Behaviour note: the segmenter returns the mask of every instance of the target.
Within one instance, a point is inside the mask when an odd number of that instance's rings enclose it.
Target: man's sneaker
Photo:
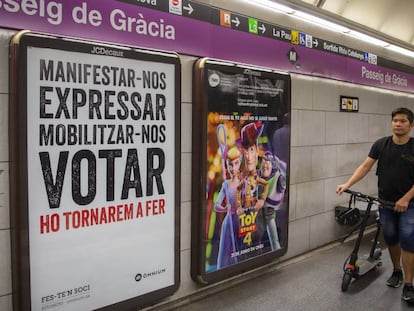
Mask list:
[[[402,297],[403,300],[409,303],[414,303],[414,289],[413,285],[409,284],[405,284],[403,288]]]
[[[387,285],[391,287],[397,288],[400,287],[403,281],[403,275],[401,270],[396,270],[398,271],[394,271],[391,276],[386,282]]]

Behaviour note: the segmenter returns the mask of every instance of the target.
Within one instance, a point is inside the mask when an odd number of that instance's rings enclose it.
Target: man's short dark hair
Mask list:
[[[406,115],[410,123],[413,123],[414,119],[414,115],[412,111],[411,110],[407,108],[401,107],[402,108],[398,108],[393,111],[392,112],[392,118],[393,118],[398,114],[402,114]]]

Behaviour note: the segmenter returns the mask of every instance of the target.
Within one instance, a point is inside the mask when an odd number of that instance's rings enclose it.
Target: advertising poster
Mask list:
[[[194,136],[203,138],[193,140],[194,165],[202,167],[200,175],[193,178],[203,181],[193,199],[194,221],[200,222],[199,231],[194,233],[199,238],[193,241],[193,275],[204,282],[220,279],[250,267],[254,267],[284,254],[287,249],[288,202],[290,133],[290,79],[288,75],[269,70],[202,59],[195,66],[194,105]]]
[[[17,222],[19,240],[14,242],[14,247],[20,247],[17,258],[23,262],[20,270],[22,284],[20,289],[25,310],[93,310],[103,308],[118,310],[140,306],[150,301],[172,293],[178,286],[179,219],[178,210],[179,137],[180,75],[177,55],[141,50],[26,34],[15,41],[18,76],[15,87],[18,112],[12,145],[18,152],[15,174],[23,177],[13,187],[22,197],[14,201],[20,210]]]

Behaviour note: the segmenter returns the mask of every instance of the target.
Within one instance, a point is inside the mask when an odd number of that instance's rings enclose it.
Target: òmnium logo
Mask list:
[[[124,56],[123,51],[109,49],[103,48],[105,47],[94,46],[91,51],[92,54],[105,55],[113,56],[122,57]]]
[[[135,276],[135,281],[139,282],[143,279],[145,279],[156,276],[162,274],[166,273],[166,268],[161,268],[153,271],[141,273],[137,273]]]

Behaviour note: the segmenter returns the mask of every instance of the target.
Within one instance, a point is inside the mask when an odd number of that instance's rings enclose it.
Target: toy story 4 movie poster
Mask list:
[[[206,164],[206,199],[203,228],[204,239],[204,273],[216,272],[242,263],[251,262],[265,254],[273,258],[283,255],[287,248],[289,155],[290,149],[289,113],[290,105],[290,80],[288,75],[260,69],[240,66],[222,65],[206,62],[203,73],[207,104],[206,125],[207,129]]]

